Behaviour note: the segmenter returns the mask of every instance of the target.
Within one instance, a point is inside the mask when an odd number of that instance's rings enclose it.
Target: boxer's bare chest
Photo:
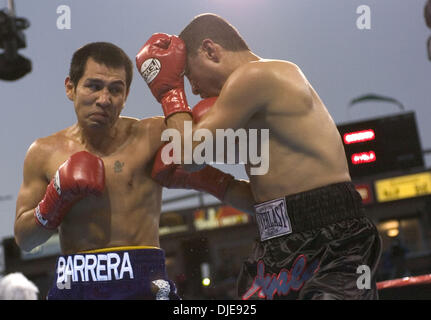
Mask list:
[[[138,146],[138,141],[133,137],[127,137],[123,139],[113,151],[105,155],[95,152],[78,141],[65,136],[58,138],[57,147],[49,159],[47,159],[45,170],[47,181],[50,181],[60,166],[72,155],[77,152],[85,150],[100,157],[103,161],[105,170],[105,186],[106,190],[113,194],[129,194],[144,182],[149,179],[148,172],[148,166],[151,160],[150,150],[145,150],[145,146]]]

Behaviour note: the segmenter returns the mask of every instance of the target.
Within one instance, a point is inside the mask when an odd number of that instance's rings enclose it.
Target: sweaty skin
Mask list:
[[[320,98],[297,66],[289,63],[272,61],[257,63],[266,65],[265,72],[270,72],[280,80],[278,91],[274,93],[275,99],[271,99],[264,107],[260,108],[247,122],[246,128],[269,129],[269,170],[267,175],[248,175],[257,201],[262,202],[267,200],[308,190],[333,183],[351,180],[348,169],[343,145],[337,128]],[[250,167],[245,166],[248,174]]]
[[[335,124],[321,100],[298,66],[287,61],[261,59],[250,51],[230,52],[210,40],[205,40],[204,44],[209,50],[200,49],[196,55],[189,55],[185,73],[190,82],[194,94],[198,94],[202,97],[218,96],[216,103],[203,117],[199,123],[193,126],[193,132],[202,128],[210,130],[215,138],[216,129],[241,128],[269,129],[269,169],[266,175],[250,175],[250,166],[246,165],[254,200],[258,203],[330,184],[351,180],[341,138]],[[184,121],[190,120],[190,116],[184,113],[177,113],[168,118],[168,127],[174,127],[181,131]],[[197,146],[200,142],[194,142],[193,147]]]

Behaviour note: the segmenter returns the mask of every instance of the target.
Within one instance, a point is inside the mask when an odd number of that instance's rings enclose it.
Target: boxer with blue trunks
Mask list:
[[[69,299],[80,300],[107,299],[124,300],[128,299],[165,300],[175,300],[179,299],[175,285],[168,277],[166,272],[164,251],[160,248],[142,247],[117,247],[83,252],[71,255],[60,256],[57,260],[56,276],[53,285],[48,294],[47,300]]]

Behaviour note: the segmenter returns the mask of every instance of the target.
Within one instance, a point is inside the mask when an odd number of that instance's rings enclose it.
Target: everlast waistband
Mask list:
[[[344,182],[326,186],[300,193],[268,201],[255,205],[256,221],[258,225],[262,241],[289,234],[323,227],[340,221],[364,216],[364,214],[361,197],[351,182]]]

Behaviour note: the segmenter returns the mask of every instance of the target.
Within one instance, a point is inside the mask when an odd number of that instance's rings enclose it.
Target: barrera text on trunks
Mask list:
[[[126,278],[130,279],[134,279],[134,275],[128,251],[121,255],[117,253],[95,254],[79,254],[59,257],[57,265],[57,284],[72,282],[79,282],[121,280]]]
[[[181,164],[183,150],[184,154],[184,164],[198,164],[198,165],[215,163],[236,164],[238,163],[250,165],[250,175],[264,175],[268,172],[269,166],[269,129],[245,129],[241,128],[236,130],[230,128],[226,129],[216,129],[216,134],[215,138],[210,130],[204,129],[192,130],[192,121],[184,121],[184,140],[182,145],[181,134],[178,130],[171,128],[163,130],[161,141],[171,141],[163,148],[161,156],[163,163],[167,165],[174,163]],[[193,141],[201,141],[193,150]]]

